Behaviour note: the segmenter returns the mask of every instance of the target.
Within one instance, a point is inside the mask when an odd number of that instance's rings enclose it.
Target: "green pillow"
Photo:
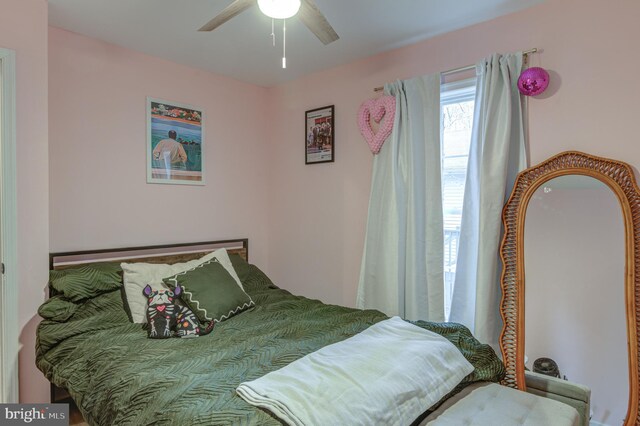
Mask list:
[[[235,271],[244,287],[244,282],[250,273],[250,267],[249,263],[244,260],[240,255],[236,254],[229,254],[229,258]]]
[[[214,258],[190,270],[178,274],[163,281],[173,289],[179,285],[183,288],[182,301],[191,309],[202,323],[210,321],[221,322],[255,305],[253,301],[243,290],[217,259]]]
[[[61,293],[70,300],[75,302],[84,299],[91,298],[106,292],[116,290],[122,286],[122,270],[118,263],[110,262],[105,262],[101,263],[94,263],[76,267],[60,270],[51,270],[49,276],[50,279],[49,284],[56,292]]]
[[[65,322],[73,316],[77,309],[78,305],[65,299],[61,296],[54,296],[43,303],[39,308],[38,313],[42,318],[58,322]]]

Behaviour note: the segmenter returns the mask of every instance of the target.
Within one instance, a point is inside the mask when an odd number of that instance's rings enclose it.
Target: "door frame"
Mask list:
[[[18,356],[19,350],[18,295],[17,246],[16,140],[16,56],[13,50],[0,48],[0,66],[2,90],[1,102],[0,153],[0,255],[5,270],[1,277],[0,293],[0,403],[17,403],[19,398]]]

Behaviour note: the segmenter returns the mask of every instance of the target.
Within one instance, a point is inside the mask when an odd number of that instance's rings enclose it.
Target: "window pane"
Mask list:
[[[442,172],[444,228],[444,263],[445,285],[444,291],[445,305],[445,321],[449,318],[455,276],[464,192],[473,120],[474,103],[472,90],[466,100],[443,104],[441,108],[442,114]]]

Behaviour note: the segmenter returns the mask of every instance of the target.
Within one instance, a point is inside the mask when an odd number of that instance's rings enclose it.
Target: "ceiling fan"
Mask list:
[[[276,19],[285,19],[297,14],[299,18],[320,41],[326,45],[340,39],[335,31],[318,8],[314,0],[235,0],[219,14],[199,29],[199,31],[212,31],[229,20],[251,7],[257,4],[262,12],[267,16]]]

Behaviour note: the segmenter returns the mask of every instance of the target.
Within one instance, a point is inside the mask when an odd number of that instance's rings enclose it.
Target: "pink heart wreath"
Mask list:
[[[379,153],[382,146],[392,131],[395,117],[396,103],[395,97],[391,96],[383,96],[376,99],[370,99],[362,103],[358,112],[358,125],[361,133],[374,155]],[[380,125],[377,132],[374,133],[370,120],[372,116],[377,124],[385,117],[384,121]]]

